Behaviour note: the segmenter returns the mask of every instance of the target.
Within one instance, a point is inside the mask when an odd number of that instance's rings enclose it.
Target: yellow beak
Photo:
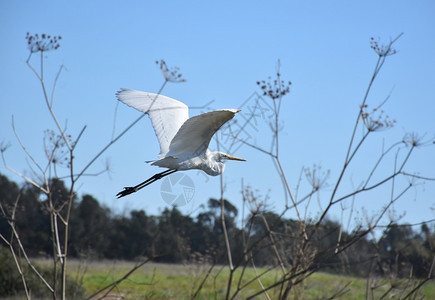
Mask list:
[[[226,154],[227,159],[231,160],[246,161],[245,159],[240,158],[233,156],[227,154],[227,156]]]

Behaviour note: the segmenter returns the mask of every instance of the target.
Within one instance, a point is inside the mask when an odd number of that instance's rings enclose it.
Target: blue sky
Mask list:
[[[83,126],[87,126],[76,152],[76,170],[82,168],[110,140],[114,127],[118,132],[138,116],[138,112],[116,102],[115,93],[121,87],[157,92],[164,81],[155,60],[164,59],[168,65],[178,67],[188,82],[167,84],[162,94],[184,101],[188,106],[199,107],[212,101],[210,108],[239,108],[254,91],[260,92],[255,82],[274,75],[278,58],[283,79],[292,81],[291,93],[284,98],[282,108],[281,157],[291,188],[295,191],[302,168],[320,164],[323,170],[330,170],[329,184],[334,183],[342,165],[357,112],[378,56],[369,47],[370,36],[387,43],[402,32],[403,36],[394,44],[399,54],[389,57],[374,87],[368,102],[373,108],[391,94],[384,108],[387,114],[398,122],[393,129],[374,133],[344,180],[343,193],[358,185],[384,147],[402,138],[406,132],[417,132],[429,142],[435,136],[435,4],[431,1],[267,1],[73,1],[1,1],[0,6],[0,32],[2,43],[0,59],[2,94],[0,102],[1,141],[11,144],[6,156],[10,166],[31,176],[25,155],[15,137],[10,123],[13,114],[17,133],[38,162],[45,159],[43,144],[44,129],[55,128],[44,105],[40,84],[25,63],[28,56],[25,33],[44,33],[62,36],[60,49],[47,53],[45,60],[46,83],[50,89],[60,65],[65,65],[57,84],[54,108],[62,125],[67,124],[68,132],[76,137]],[[97,177],[84,177],[78,184],[78,194],[90,193],[104,204],[120,213],[133,209],[144,209],[153,215],[167,206],[160,194],[161,183],[157,183],[133,195],[117,200],[114,196],[125,186],[136,184],[162,170],[143,163],[156,158],[159,148],[149,121],[144,119],[104,154],[88,172],[94,173],[104,168],[106,160],[110,162],[111,172]],[[282,210],[283,200],[282,186],[269,157],[244,145],[233,154],[247,159],[247,163],[229,162],[223,177],[226,186],[225,197],[241,208],[241,185],[251,185],[261,196],[269,195],[268,205],[277,211]],[[434,218],[435,190],[433,181],[412,189],[394,207],[397,215],[405,215],[403,221],[414,223]],[[195,171],[188,171],[188,175],[195,183],[195,195],[191,202],[181,208],[185,213],[194,212],[211,197],[220,197],[219,178],[206,177]],[[345,215],[360,219],[377,211],[390,195],[391,184],[385,189],[358,199],[355,205],[360,214],[350,213],[350,203],[344,203]],[[406,171],[435,178],[435,147],[417,148]],[[268,147],[268,127],[264,121],[250,131],[250,142]],[[326,186],[306,209],[306,216],[315,217],[333,188]],[[393,161],[391,157],[380,170],[385,174],[392,171]],[[339,206],[331,212],[331,217],[338,220],[341,214]],[[20,180],[2,167],[0,172],[15,180]],[[193,116],[207,109],[197,109],[190,112]],[[37,64],[37,57],[32,57],[32,63]],[[299,195],[305,194],[301,185]]]

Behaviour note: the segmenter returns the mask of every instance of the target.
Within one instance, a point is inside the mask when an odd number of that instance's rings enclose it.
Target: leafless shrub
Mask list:
[[[29,51],[29,56],[26,62],[27,66],[34,74],[41,85],[44,102],[54,124],[54,129],[46,129],[43,140],[46,162],[37,161],[21,140],[13,122],[12,127],[16,136],[30,163],[29,167],[32,171],[32,176],[27,176],[13,169],[7,162],[6,154],[9,144],[3,142],[0,149],[4,165],[9,170],[37,188],[45,195],[46,199],[44,208],[50,219],[52,247],[53,276],[50,280],[44,277],[32,263],[28,257],[20,239],[20,235],[15,225],[16,211],[18,207],[19,198],[13,207],[7,207],[0,205],[2,218],[7,219],[13,234],[11,238],[0,235],[1,239],[8,245],[13,255],[18,269],[21,270],[21,260],[17,252],[24,256],[24,262],[29,265],[52,294],[54,299],[66,299],[66,281],[68,254],[69,233],[74,229],[70,227],[71,210],[76,197],[74,190],[77,183],[83,176],[95,176],[110,170],[107,164],[105,169],[93,174],[86,172],[105,151],[116,142],[142,118],[144,113],[118,134],[114,133],[110,141],[97,152],[82,169],[77,169],[75,163],[75,149],[86,129],[85,125],[76,137],[67,132],[67,128],[60,125],[56,112],[53,108],[54,94],[58,79],[65,66],[61,66],[56,76],[50,93],[44,77],[45,68],[44,64],[45,60],[43,53],[56,50],[60,47],[61,36],[55,36],[44,34],[33,34],[27,33],[26,38]],[[184,82],[185,80],[179,72],[178,68],[169,68],[163,59],[159,62],[164,78],[164,82],[158,93],[162,91],[167,82]],[[68,179],[69,189],[67,195],[59,195],[56,190],[55,184],[59,178]],[[140,263],[122,278],[104,288],[104,290],[109,292],[138,268],[149,260]],[[26,279],[23,274],[22,278],[24,289],[28,299],[32,298],[26,286]],[[32,61],[33,54],[39,54],[39,67],[35,66]],[[57,279],[60,273],[60,280]],[[63,167],[62,171],[59,167]]]
[[[412,175],[404,171],[415,148],[424,144],[433,144],[433,139],[423,143],[423,138],[415,133],[407,134],[403,139],[386,148],[372,164],[372,169],[365,175],[366,179],[351,192],[347,192],[342,188],[344,180],[348,177],[354,160],[363,154],[362,146],[371,134],[392,128],[397,121],[391,119],[382,108],[389,97],[376,106],[369,105],[368,101],[372,86],[385,62],[386,58],[398,52],[392,46],[400,36],[383,45],[379,40],[371,39],[369,44],[378,56],[375,68],[359,107],[343,164],[339,170],[339,176],[335,179],[330,179],[330,171],[324,171],[317,164],[310,168],[303,168],[295,194],[292,190],[286,176],[286,171],[282,164],[279,143],[282,126],[280,122],[280,112],[283,97],[289,95],[291,82],[282,80],[278,61],[275,78],[257,81],[263,96],[271,102],[270,107],[269,125],[271,138],[271,150],[245,139],[240,139],[237,134],[232,134],[235,140],[271,158],[284,187],[283,193],[287,204],[276,215],[267,208],[266,201],[261,200],[249,187],[243,189],[242,193],[244,206],[250,214],[243,217],[243,257],[238,261],[233,262],[229,253],[230,276],[228,280],[226,299],[234,299],[246,286],[239,282],[233,290],[234,272],[240,268],[242,273],[249,265],[257,271],[256,256],[265,251],[272,253],[275,259],[270,268],[264,273],[257,273],[256,279],[260,289],[248,299],[263,295],[268,299],[288,299],[291,293],[296,297],[301,297],[301,286],[307,278],[317,270],[328,267],[328,261],[339,259],[344,267],[354,245],[358,245],[360,241],[382,225],[381,220],[391,212],[394,204],[408,192],[416,179],[433,181],[430,177]],[[339,206],[343,212],[349,207],[349,222],[355,211],[355,203],[366,196],[369,192],[391,185],[391,193],[389,198],[384,200],[382,208],[366,220],[366,224],[357,224],[353,232],[346,235],[343,231],[345,221],[343,216],[341,226],[328,228],[328,215],[333,207]],[[422,284],[416,284],[411,272],[409,279],[393,281],[382,297],[398,295],[409,297],[417,293]],[[330,190],[328,199],[321,208],[317,217],[308,218],[300,213],[300,206],[304,203],[306,211],[311,207],[310,198],[326,187]],[[366,299],[372,299],[377,285],[373,277],[376,272],[372,269],[367,272],[368,280]],[[382,175],[379,171],[379,165],[396,150],[390,174]],[[268,286],[263,283],[263,275],[274,270],[281,274],[274,283]],[[298,196],[303,173],[310,189],[303,198]],[[332,299],[348,293],[350,283],[337,287],[336,294],[327,296]],[[289,210],[296,214],[297,220],[287,225],[282,218]],[[400,186],[397,182],[399,177],[410,178],[409,184]],[[255,120],[258,115],[253,113],[252,116],[243,116],[247,120]],[[232,241],[226,236],[227,250]],[[231,130],[228,132],[239,133],[244,131]],[[362,131],[362,136],[356,134],[358,129]],[[240,126],[236,128],[247,128],[247,125]],[[333,236],[336,242],[329,242]],[[369,261],[369,257],[360,259]],[[223,215],[222,221],[225,226],[225,220]],[[434,278],[431,273],[427,278]],[[375,107],[369,111],[369,106]],[[394,216],[392,222],[396,220]]]
[[[245,145],[270,158],[282,183],[285,205],[275,213],[268,206],[269,196],[261,196],[259,192],[244,186],[242,192],[244,207],[248,213],[243,215],[243,226],[242,235],[243,253],[237,257],[232,254],[231,245],[236,242],[227,231],[224,199],[225,187],[221,176],[220,213],[229,270],[225,299],[234,299],[253,282],[258,283],[258,290],[252,293],[248,299],[262,295],[268,299],[287,299],[293,295],[297,298],[303,297],[303,284],[317,270],[326,268],[341,259],[342,266],[352,253],[352,247],[381,226],[381,222],[389,213],[394,204],[412,188],[415,180],[435,180],[431,177],[407,173],[405,169],[416,148],[423,145],[433,145],[433,141],[424,141],[424,137],[414,133],[408,134],[401,140],[383,149],[382,153],[373,161],[371,170],[363,176],[364,180],[350,192],[342,188],[355,159],[363,154],[362,146],[373,133],[392,128],[395,123],[381,108],[388,98],[380,104],[374,105],[368,103],[372,87],[388,56],[398,53],[392,46],[399,36],[387,44],[383,44],[373,38],[370,43],[378,58],[366,91],[358,108],[343,164],[338,169],[338,178],[331,178],[330,172],[317,165],[302,170],[296,190],[289,183],[286,170],[282,163],[282,153],[280,149],[280,133],[283,125],[280,118],[283,97],[287,97],[290,93],[291,81],[283,80],[278,61],[275,77],[257,81],[262,94],[256,97],[255,109],[264,103],[267,110],[251,110],[252,114],[246,116],[245,122],[233,123],[226,132],[232,139],[230,147]],[[42,191],[47,199],[46,211],[50,217],[53,269],[60,273],[62,279],[58,283],[57,276],[50,282],[40,273],[27,256],[15,226],[15,216],[19,200],[11,207],[0,206],[1,215],[7,219],[12,231],[12,237],[0,236],[10,249],[17,267],[21,271],[22,262],[19,253],[55,298],[66,299],[66,280],[69,232],[74,229],[69,226],[71,211],[75,198],[74,188],[77,183],[93,164],[112,145],[116,142],[144,116],[143,114],[118,134],[114,133],[110,141],[82,168],[77,170],[75,164],[75,149],[86,129],[85,125],[75,138],[61,125],[53,108],[54,92],[63,65],[59,69],[50,94],[44,80],[44,52],[56,50],[60,47],[61,36],[37,35],[26,34],[30,53],[26,64],[41,83],[45,103],[55,127],[46,131],[44,139],[46,161],[38,163],[16,134],[18,140],[31,164],[34,179],[18,172],[8,165],[6,155],[8,144],[3,142],[0,148],[4,164],[11,171]],[[374,270],[383,270],[389,277],[388,287],[383,297],[400,294],[400,298],[408,298],[417,294],[421,286],[433,277],[433,264],[426,279],[416,284],[410,271],[409,279],[397,278],[397,272],[390,266],[377,266],[377,256],[362,258],[371,263],[367,275],[366,299],[373,299],[376,291],[381,286]],[[343,215],[339,227],[328,222],[328,216],[333,208],[340,207],[344,215],[345,207],[350,207],[349,220],[354,212],[356,202],[364,198],[367,193],[388,185],[391,190],[389,198],[385,199],[382,207],[370,216],[363,211],[366,223],[360,222],[350,234],[344,234],[345,219]],[[250,123],[257,119],[259,114],[267,114],[266,118],[270,136],[270,145],[264,147],[250,140],[240,138]],[[196,263],[208,262],[210,267],[197,269],[196,278],[191,291],[192,300],[198,296],[206,281],[213,279],[214,262],[202,257],[196,257]],[[156,61],[163,74],[164,82],[158,94],[168,82],[185,82],[178,68],[169,68],[164,60]],[[90,296],[101,298],[106,296],[136,270],[146,263],[148,259],[139,263],[122,277]],[[65,170],[69,188],[68,194],[56,199],[53,181],[60,177],[60,166]],[[312,208],[312,197],[321,191],[325,191],[327,195],[317,215],[311,216],[301,213]],[[379,167],[389,154],[395,158],[388,175],[378,174]],[[258,269],[258,260],[265,251],[271,254],[272,260],[266,268]],[[340,297],[348,292],[349,283],[338,286],[333,295],[327,295],[330,299]],[[243,276],[248,267],[254,268],[256,276],[248,280]],[[39,52],[39,70],[32,64],[31,57]],[[266,283],[264,275],[272,273],[276,274],[274,283]],[[31,297],[26,285],[26,277],[20,272],[27,298]],[[283,217],[291,211],[297,219],[291,222]],[[408,178],[408,184],[398,186],[397,178]],[[301,188],[303,179],[307,184],[307,191]],[[57,294],[57,285],[61,287],[61,295]],[[242,275],[236,277],[238,270]]]

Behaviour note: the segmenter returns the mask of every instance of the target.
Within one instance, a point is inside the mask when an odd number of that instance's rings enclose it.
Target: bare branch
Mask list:
[[[98,299],[103,299],[116,287],[123,281],[126,279],[137,270],[151,260],[152,259],[148,258],[138,264],[130,270],[119,279],[115,281],[100,289],[92,294],[87,298],[88,300],[93,298],[106,291],[104,294],[97,298]]]

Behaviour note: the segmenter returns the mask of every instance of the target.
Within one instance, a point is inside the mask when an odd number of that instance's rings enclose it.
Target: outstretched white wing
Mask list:
[[[181,127],[171,142],[167,156],[172,156],[176,157],[180,155],[184,155],[188,154],[193,157],[201,154],[207,149],[212,137],[221,126],[233,118],[236,113],[240,111],[236,109],[226,109],[224,110],[218,110],[202,114],[188,119]]]
[[[149,115],[160,145],[160,149],[159,158],[164,157],[167,153],[172,140],[182,125],[188,118],[188,107],[183,103],[174,99],[162,95],[123,88],[116,94],[118,100],[140,111]]]

